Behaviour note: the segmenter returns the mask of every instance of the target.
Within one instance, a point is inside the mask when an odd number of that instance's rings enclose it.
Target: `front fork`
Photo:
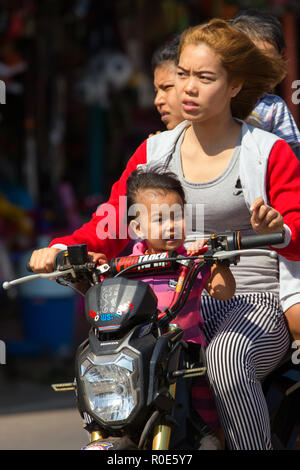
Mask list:
[[[168,450],[169,448],[171,433],[171,426],[169,425],[163,425],[161,424],[154,427],[154,436],[152,446],[152,450]],[[169,392],[173,399],[175,400],[176,388],[176,383],[169,385]]]
[[[91,432],[90,442],[96,441],[97,440],[104,439],[104,437],[100,431],[98,430],[96,430]]]
[[[154,427],[154,436],[152,444],[152,450],[168,450],[169,448],[171,433],[172,429],[170,425],[160,424]],[[169,394],[175,402],[176,390],[176,382],[169,385]],[[168,324],[168,331],[170,331],[178,328],[177,324]],[[172,341],[176,340],[177,336],[176,336],[170,340]],[[179,329],[179,334],[181,334],[180,331]]]

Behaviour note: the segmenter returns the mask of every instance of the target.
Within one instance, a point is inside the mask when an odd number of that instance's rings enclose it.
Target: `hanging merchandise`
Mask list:
[[[9,201],[0,193],[0,215],[2,220],[6,221],[5,226],[5,231],[12,226],[14,231],[18,231],[26,235],[33,235],[33,226],[32,221],[25,210]]]
[[[77,84],[76,89],[78,95],[85,103],[98,105],[102,108],[107,109],[110,105],[110,96],[111,92],[120,90],[127,86],[127,85],[132,73],[132,68],[127,56],[119,52],[111,52],[107,50],[95,55],[88,62],[86,67],[83,71],[82,75]]]
[[[142,49],[142,46],[137,38],[133,38],[127,41],[127,48],[129,56],[135,72],[132,78],[131,84],[136,88],[138,101],[138,106],[143,109],[144,108],[153,108],[154,93],[153,86],[152,78],[145,71],[145,60]]]
[[[128,58],[124,54],[116,53],[110,57],[107,61],[106,66],[106,73],[107,79],[113,86],[114,90],[118,91],[124,88],[127,84],[130,77],[132,70]]]
[[[0,53],[1,54],[0,65],[0,78],[5,84],[6,88],[6,92],[16,95],[24,93],[24,86],[22,82],[18,80],[21,75],[26,71],[27,67],[27,63],[20,54],[16,51],[14,43],[12,41],[8,41],[3,44],[2,45]]]

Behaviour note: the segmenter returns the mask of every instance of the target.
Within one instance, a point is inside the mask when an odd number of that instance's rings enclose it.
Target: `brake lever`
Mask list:
[[[277,258],[277,254],[276,252],[272,250],[260,249],[242,249],[244,250],[223,251],[215,252],[211,257],[215,260],[225,260],[225,259],[246,254],[259,255],[263,254],[275,259]],[[204,257],[205,259],[205,254]]]
[[[43,278],[41,279],[57,278],[61,276],[66,274],[70,274],[74,275],[74,271],[73,268],[69,268],[62,271],[55,271],[51,273],[39,273],[27,276],[22,277],[11,281],[7,281],[3,282],[2,286],[4,290],[7,290],[14,286],[22,283],[31,281],[36,279]]]

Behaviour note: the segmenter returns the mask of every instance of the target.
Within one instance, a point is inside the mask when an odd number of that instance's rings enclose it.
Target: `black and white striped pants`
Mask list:
[[[208,377],[215,397],[220,420],[230,449],[239,450],[272,450],[271,443],[269,413],[261,385],[261,380],[273,370],[287,351],[290,340],[288,331],[278,298],[275,294],[262,292],[237,295],[227,301],[218,301],[206,295],[202,297],[202,313],[204,320],[206,338],[208,343],[207,351]]]

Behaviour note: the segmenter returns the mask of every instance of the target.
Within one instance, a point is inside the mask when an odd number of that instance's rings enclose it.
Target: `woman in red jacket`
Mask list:
[[[188,201],[195,206],[200,203],[204,208],[204,233],[195,232],[191,225],[190,239],[228,229],[242,229],[242,233],[268,233],[283,230],[287,236],[284,245],[276,250],[290,259],[300,260],[300,205],[299,201],[300,169],[297,159],[287,144],[271,134],[247,125],[240,120],[247,117],[261,95],[284,76],[284,65],[282,60],[268,60],[243,33],[238,31],[223,20],[212,20],[207,24],[187,30],[181,39],[176,82],[176,89],[185,121],[172,130],[149,138],[135,152],[120,179],[113,187],[108,204],[100,206],[91,221],[69,236],[53,240],[50,247],[33,253],[30,264],[35,271],[52,271],[53,258],[57,250],[74,243],[87,243],[89,251],[103,254],[95,256],[100,261],[118,254],[129,243],[123,217],[126,213],[125,195],[127,177],[140,164],[161,162],[177,173],[186,191]],[[272,449],[268,413],[260,383],[261,379],[273,369],[285,353],[289,344],[289,337],[278,299],[278,273],[275,266],[266,259],[243,259],[247,260],[236,267],[237,296],[221,305],[204,298],[211,313],[209,333],[211,339],[207,352],[210,382],[215,394],[218,410],[230,449]]]

